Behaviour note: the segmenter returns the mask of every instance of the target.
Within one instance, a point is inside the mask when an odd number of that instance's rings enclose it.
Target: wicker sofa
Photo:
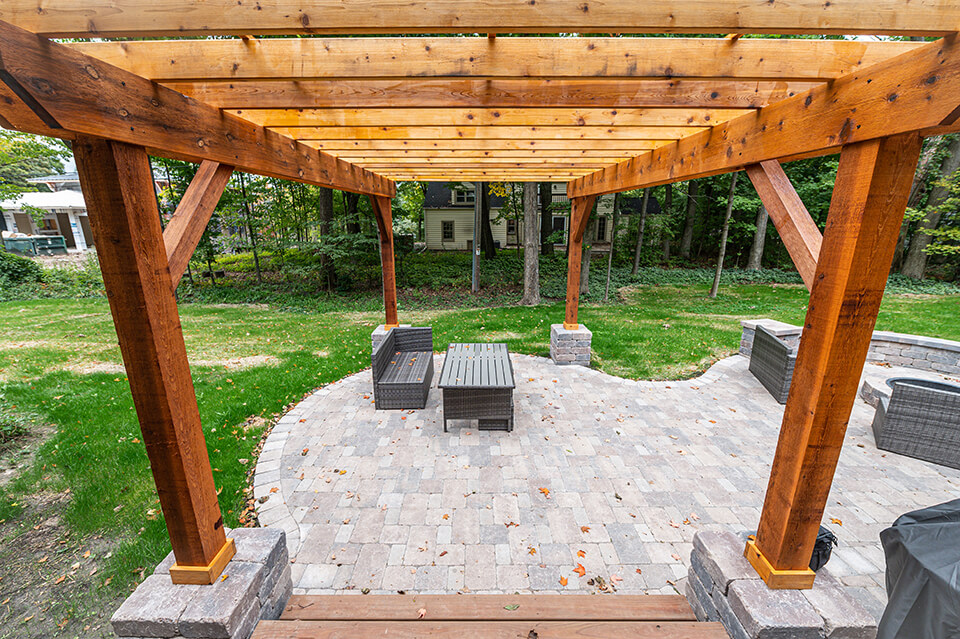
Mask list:
[[[797,347],[787,344],[762,325],[757,325],[750,357],[749,369],[752,373],[780,404],[786,404],[797,355]]]
[[[890,397],[882,396],[877,407],[872,426],[878,448],[953,468],[960,469],[960,386],[944,382],[899,377],[886,380],[892,391]]]
[[[374,349],[371,357],[375,405],[375,409],[403,409],[424,408],[434,373],[432,327],[397,327],[390,330],[384,339]]]

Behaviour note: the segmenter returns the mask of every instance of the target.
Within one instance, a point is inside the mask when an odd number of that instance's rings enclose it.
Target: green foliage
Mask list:
[[[960,169],[951,174],[934,181],[934,185],[942,188],[946,193],[946,197],[935,203],[929,203],[921,209],[907,209],[907,220],[918,221],[931,216],[939,217],[939,225],[933,229],[921,228],[916,232],[924,233],[931,236],[932,240],[924,249],[927,254],[945,256],[960,256]]]
[[[0,129],[0,200],[12,199],[24,192],[37,190],[36,185],[29,183],[27,179],[62,171],[64,159],[70,155],[66,146],[60,141],[18,132]]]
[[[89,253],[81,266],[43,267],[31,259],[13,255],[0,251],[0,301],[54,298],[62,299],[77,298],[100,297],[104,295],[104,289],[102,277],[96,256]],[[17,268],[24,268],[29,275],[15,284],[3,276],[4,266],[9,258],[17,258]]]
[[[41,280],[42,272],[40,265],[30,259],[0,250],[0,287],[15,286],[27,282],[36,282]]]

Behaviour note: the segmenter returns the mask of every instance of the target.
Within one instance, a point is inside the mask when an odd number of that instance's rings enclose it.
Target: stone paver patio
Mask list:
[[[719,362],[700,378],[679,382],[637,382],[578,367],[558,367],[546,359],[514,354],[517,428],[513,433],[478,431],[474,422],[450,422],[450,433],[443,434],[439,391],[434,387],[424,411],[374,411],[369,370],[318,390],[281,419],[264,446],[254,478],[262,525],[286,529],[296,593],[320,594],[367,589],[373,592],[593,592],[588,580],[599,576],[622,592],[675,592],[673,583],[687,574],[692,538],[696,530],[753,530],[757,525],[783,410],[747,371],[747,359],[737,355]],[[876,450],[869,428],[874,410],[858,398],[824,519],[841,540],[828,567],[878,617],[883,607],[883,555],[877,534],[903,512],[960,497],[960,472]],[[582,578],[573,571],[579,563],[587,572]]]

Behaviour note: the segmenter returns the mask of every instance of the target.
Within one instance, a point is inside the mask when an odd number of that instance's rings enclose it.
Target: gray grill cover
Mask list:
[[[881,532],[880,537],[886,556],[886,587],[889,601],[879,624],[878,639],[960,639],[960,499],[906,514],[898,518],[891,527]]]

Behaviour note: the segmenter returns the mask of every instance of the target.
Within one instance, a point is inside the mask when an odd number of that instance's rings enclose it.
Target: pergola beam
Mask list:
[[[734,109],[628,108],[622,109],[600,108],[438,108],[367,108],[363,109],[323,108],[281,109],[241,109],[228,111],[249,121],[268,127],[313,126],[333,127],[350,126],[381,127],[448,126],[520,126],[525,127],[570,126],[668,126],[681,127],[685,126],[706,127],[740,116],[754,113],[754,109]]]
[[[923,45],[913,42],[792,39],[742,39],[735,43],[719,38],[612,38],[608,37],[552,38],[510,37],[491,42],[485,37],[383,37],[375,38],[295,38],[90,42],[72,43],[67,46],[157,82],[212,80],[310,79],[463,77],[528,79],[535,78],[725,78],[751,80],[830,80]]]
[[[622,107],[757,108],[808,90],[821,83],[810,81],[703,79],[616,79],[598,78],[552,79],[428,78],[369,80],[346,79],[314,80],[246,80],[174,82],[165,86],[219,108],[230,109],[266,108],[375,108],[440,107],[445,108]]]
[[[581,125],[559,126],[471,126],[421,125],[415,126],[314,126],[272,127],[277,133],[302,140],[393,146],[398,144],[415,145],[427,140],[434,143],[465,144],[471,141],[494,141],[543,140],[594,140],[607,142],[622,141],[661,141],[672,140],[705,130],[707,126],[595,126]]]
[[[912,4],[905,10],[902,0],[835,0],[827,4],[819,0],[794,0],[787,4],[758,0],[651,0],[640,3],[630,0],[554,0],[548,4],[523,0],[490,0],[468,3],[451,0],[353,0],[348,3],[336,0],[238,2],[234,0],[174,0],[159,7],[153,0],[86,0],[79,9],[75,0],[5,0],[0,7],[0,20],[13,21],[28,30],[52,37],[139,37],[282,34],[367,33],[718,33],[942,35],[960,28],[960,6],[950,0],[927,0]]]
[[[920,137],[915,133],[851,144],[843,149],[802,336],[755,543],[749,543],[745,554],[771,588],[812,588],[814,576],[809,564],[858,388],[920,152]]]
[[[746,167],[747,173],[790,255],[808,290],[812,290],[822,243],[822,235],[790,181],[779,162],[771,160]]]
[[[215,108],[161,86],[155,83],[4,22],[0,21],[0,78],[12,89],[16,84],[26,90],[43,110],[66,132],[115,140],[145,146],[153,154],[198,162],[212,160],[249,172],[352,191],[392,196],[396,189],[390,181],[278,134],[225,114]],[[0,102],[0,116],[6,117],[6,110]]]
[[[203,161],[200,165],[194,177],[180,201],[171,219],[163,231],[163,235],[173,288],[176,288],[206,228],[224,190],[233,172],[233,167],[210,161]]]
[[[570,183],[568,193],[572,196],[592,195],[652,186],[732,171],[767,160],[815,152],[820,149],[955,123],[960,101],[960,45],[954,37],[930,43],[920,48],[843,77],[830,84],[765,107],[754,113],[717,125],[708,131],[683,138],[675,144],[659,148]]]

